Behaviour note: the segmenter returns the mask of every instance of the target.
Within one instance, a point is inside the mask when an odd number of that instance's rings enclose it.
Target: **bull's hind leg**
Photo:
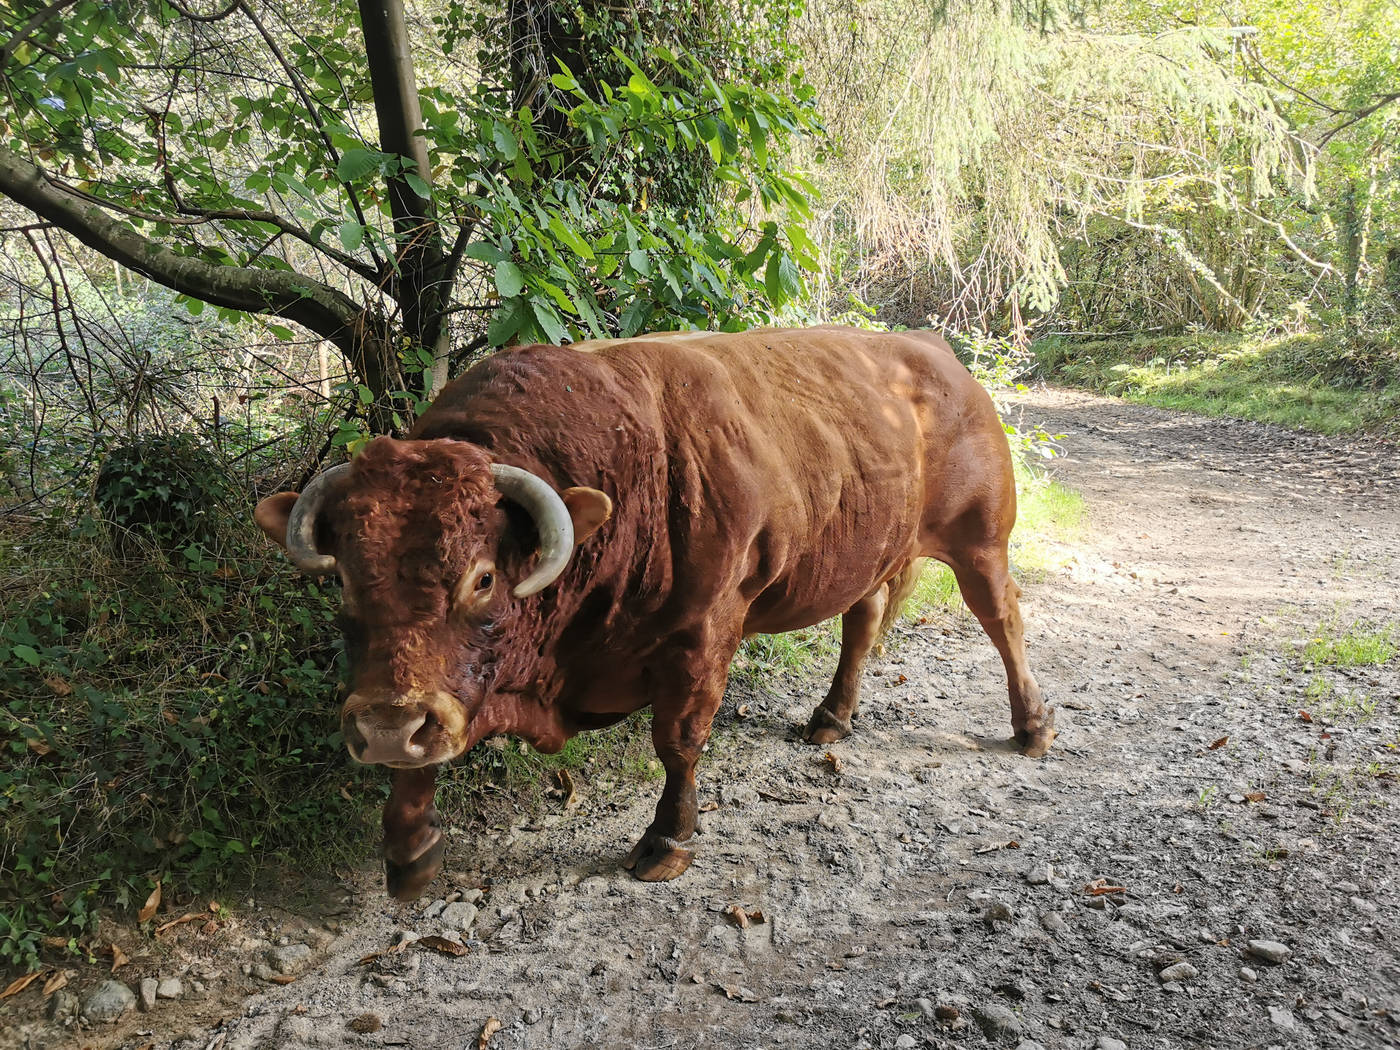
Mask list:
[[[842,616],[842,636],[839,660],[833,682],[824,700],[815,709],[803,734],[809,743],[824,745],[844,738],[852,732],[851,720],[858,708],[860,680],[866,658],[879,638],[890,596],[888,585],[883,585],[872,594],[860,600]]]
[[[1041,757],[1048,751],[1054,738],[1054,710],[1044,704],[1041,691],[1029,667],[1025,647],[1023,626],[1018,601],[1020,590],[1010,575],[1005,542],[995,541],[984,546],[967,549],[947,559],[953,570],[966,604],[978,619],[1001,656],[1006,669],[1014,735],[1024,754],[1030,757]]]

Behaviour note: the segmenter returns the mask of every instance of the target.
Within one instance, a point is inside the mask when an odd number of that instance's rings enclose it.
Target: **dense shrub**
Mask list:
[[[217,509],[232,501],[233,491],[214,452],[193,434],[172,434],[147,437],[115,449],[103,459],[94,487],[94,499],[103,520],[114,530],[114,538],[119,548],[126,548],[124,533],[141,533],[169,550],[193,542],[207,543],[214,539]]]
[[[337,596],[286,567],[251,529],[220,518],[200,522],[208,538],[171,554],[150,546],[142,559],[114,559],[105,526],[89,515],[69,527],[53,520],[8,537],[0,557],[3,622],[0,634],[0,961],[32,963],[41,944],[75,946],[93,924],[98,905],[140,905],[156,878],[191,888],[211,886],[270,858],[363,849],[363,837],[353,833],[369,807],[382,798],[381,776],[366,776],[349,762],[338,740],[335,691],[336,633],[330,626]]]

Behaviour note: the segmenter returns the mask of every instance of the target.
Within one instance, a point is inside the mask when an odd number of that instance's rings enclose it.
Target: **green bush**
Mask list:
[[[94,924],[99,906],[139,907],[156,879],[188,890],[210,888],[282,855],[297,862],[363,853],[365,836],[352,833],[385,795],[383,778],[351,764],[339,742],[335,688],[337,634],[330,625],[339,596],[288,568],[253,529],[215,518],[200,525],[213,539],[169,553],[154,548],[141,561],[114,559],[104,525],[89,515],[70,527],[51,522],[8,537],[0,552],[0,886],[0,961],[32,966],[42,945],[77,947]]]
[[[128,533],[144,534],[165,548],[212,540],[217,509],[231,502],[232,489],[215,454],[193,434],[172,434],[143,438],[113,450],[103,461],[94,485],[94,500],[104,521],[112,528],[119,545]]]

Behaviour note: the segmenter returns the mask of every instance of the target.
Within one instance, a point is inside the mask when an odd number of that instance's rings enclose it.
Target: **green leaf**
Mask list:
[[[536,297],[531,300],[531,305],[535,317],[550,343],[559,344],[568,333],[566,325],[551,305],[546,301]]]
[[[492,264],[500,263],[509,260],[508,254],[495,245],[479,241],[468,244],[462,253],[465,257]]]
[[[525,279],[523,273],[515,263],[507,260],[496,264],[495,271],[495,281],[497,290],[503,299],[509,298],[519,294],[525,286]]]
[[[594,252],[591,246],[570,226],[557,216],[549,216],[548,227],[557,239],[561,241],[582,258],[590,260],[594,258]]]
[[[432,197],[432,189],[428,182],[414,172],[404,172],[403,178],[411,190],[420,198],[427,200]]]
[[[519,152],[519,144],[513,131],[507,125],[500,121],[495,121],[492,134],[493,142],[505,160],[514,161]]]
[[[11,650],[13,656],[32,667],[38,665],[40,661],[40,657],[37,651],[29,645],[22,644],[13,646]]]
[[[502,303],[493,315],[488,327],[487,336],[489,343],[493,346],[503,346],[518,332],[526,317],[527,306],[522,298],[511,298]]]
[[[379,169],[381,162],[382,154],[359,148],[351,148],[343,154],[336,168],[337,178],[344,182],[354,182]]]
[[[355,252],[363,242],[364,228],[361,224],[353,219],[348,219],[341,223],[338,229],[339,238],[343,248],[348,252]]]

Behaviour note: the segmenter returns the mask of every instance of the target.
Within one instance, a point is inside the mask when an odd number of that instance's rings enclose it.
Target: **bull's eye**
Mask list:
[[[477,583],[477,590],[480,591],[490,589],[493,583],[493,577],[491,573],[487,572],[482,574]]]

